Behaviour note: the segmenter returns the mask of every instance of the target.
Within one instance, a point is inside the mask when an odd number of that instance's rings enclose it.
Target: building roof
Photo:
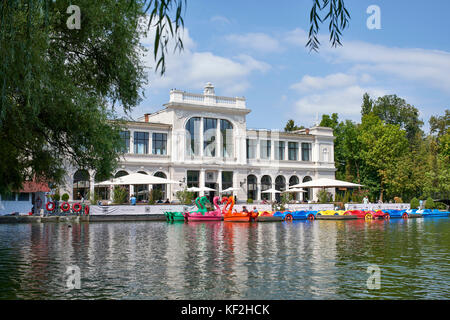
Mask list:
[[[50,192],[50,188],[48,187],[47,183],[42,182],[28,181],[24,181],[22,189],[18,192],[22,193],[26,193],[43,192]]]

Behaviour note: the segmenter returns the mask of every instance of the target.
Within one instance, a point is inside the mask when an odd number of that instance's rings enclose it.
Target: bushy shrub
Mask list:
[[[315,195],[317,195],[319,203],[323,203],[322,204],[331,202],[331,195],[325,190],[321,190]]]
[[[55,193],[52,197],[52,198],[54,201],[58,201],[62,198],[61,197],[59,193]]]
[[[419,200],[415,197],[411,200],[410,204],[410,208],[413,209],[417,209],[420,205],[420,204]]]
[[[253,204],[253,199],[252,198],[248,198],[247,201],[248,204]]]
[[[161,190],[159,189],[152,189],[150,193],[149,194],[149,199],[148,204],[150,204],[151,205],[156,203],[156,201],[161,200],[162,200],[162,195],[163,195]]]
[[[125,203],[128,197],[128,192],[126,188],[120,186],[116,186],[113,191],[113,202],[116,204],[121,204]]]
[[[435,204],[435,208],[441,210],[447,210],[447,207],[444,203],[440,202],[436,202]]]
[[[430,197],[429,196],[426,200],[425,205],[425,209],[433,209],[435,208],[435,204],[433,199]]]
[[[401,197],[394,197],[394,202],[397,203],[403,203],[403,201]]]
[[[64,193],[61,198],[63,201],[67,202],[69,199],[69,195],[66,193]]]
[[[184,190],[176,192],[176,197],[179,201],[180,199],[181,204],[188,205],[192,204],[192,202],[194,198],[194,193],[192,192],[187,191],[186,187]]]

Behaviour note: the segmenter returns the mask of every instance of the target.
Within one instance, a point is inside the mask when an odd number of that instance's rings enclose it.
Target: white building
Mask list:
[[[247,108],[245,98],[216,96],[214,88],[209,82],[205,87],[203,94],[188,93],[180,90],[170,90],[170,101],[158,112],[146,114],[135,122],[128,122],[128,130],[121,133],[127,150],[121,161],[115,176],[139,172],[155,175],[181,182],[177,185],[153,186],[162,190],[164,199],[176,200],[175,192],[191,186],[206,186],[217,190],[208,195],[216,194],[229,187],[240,188],[233,193],[239,200],[271,198],[280,196],[261,192],[270,188],[283,190],[290,185],[319,178],[334,178],[336,170],[334,164],[334,138],[332,129],[318,126],[293,132],[286,132],[246,128],[246,117],[252,111]],[[99,192],[104,197],[111,197],[106,188],[94,188],[95,172],[83,172],[73,169],[67,178],[68,184],[63,192],[68,192],[72,200],[78,193]],[[130,186],[130,193],[141,194],[149,186]],[[304,198],[316,200],[316,196],[310,191]]]

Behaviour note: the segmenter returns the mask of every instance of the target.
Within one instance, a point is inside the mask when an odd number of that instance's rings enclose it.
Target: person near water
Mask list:
[[[130,199],[131,206],[132,205],[136,205],[136,197],[134,195],[134,193]]]

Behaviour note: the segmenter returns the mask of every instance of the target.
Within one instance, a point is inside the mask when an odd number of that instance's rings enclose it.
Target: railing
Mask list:
[[[224,105],[239,108],[245,108],[245,98],[233,97],[229,97],[209,95],[198,94],[185,92],[177,90],[172,90],[170,94],[170,102],[187,102],[197,104],[216,105],[221,106],[219,105]]]

